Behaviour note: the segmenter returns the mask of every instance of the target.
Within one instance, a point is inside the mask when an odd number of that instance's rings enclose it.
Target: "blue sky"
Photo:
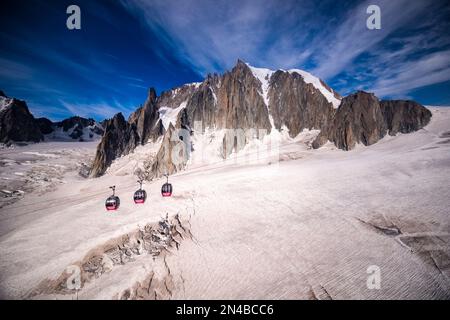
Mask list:
[[[44,116],[57,120],[73,115],[104,119],[119,111],[127,115],[145,101],[148,87],[153,86],[160,92],[185,83],[201,81],[206,74],[212,72],[222,73],[231,68],[239,57],[255,66],[277,69],[299,68],[309,71],[318,76],[343,95],[361,89],[374,92],[381,98],[403,98],[414,99],[425,105],[450,105],[450,8],[448,1],[402,0],[337,1],[243,0],[154,0],[70,0],[3,0],[0,21],[0,87],[7,95],[26,100],[32,112],[37,116]],[[66,7],[76,3],[81,9],[81,30],[67,30],[66,25]],[[381,30],[366,29],[367,8],[372,3],[381,7]]]

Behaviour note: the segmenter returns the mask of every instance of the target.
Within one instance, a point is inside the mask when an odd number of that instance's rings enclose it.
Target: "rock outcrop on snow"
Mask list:
[[[43,135],[40,130],[36,120],[30,112],[25,101],[7,97],[2,91],[0,97],[0,143],[23,142],[38,142],[44,139]]]
[[[180,131],[176,130],[174,126],[171,123],[164,136],[159,150],[154,161],[151,166],[151,168],[147,168],[145,178],[150,179],[163,176],[165,174],[171,174],[177,172],[183,168],[189,158],[190,146],[188,135],[181,135]]]
[[[269,91],[270,111],[273,117],[275,128],[279,130],[284,126],[288,127],[290,136],[294,137],[304,129],[320,129],[326,127],[330,119],[332,119],[335,112],[333,105],[311,83],[306,83],[301,75],[296,72],[287,72],[278,70],[274,73],[271,79],[271,86]],[[339,100],[340,96],[329,89]]]
[[[366,146],[374,144],[382,138],[388,133],[394,135],[399,132],[406,133],[418,130],[428,124],[431,118],[431,112],[424,107],[413,101],[379,101],[375,94],[359,91],[344,98],[335,115],[331,120],[328,125],[323,128],[317,138],[313,143],[313,148],[318,148],[327,141],[331,141],[339,148],[345,150],[352,150],[358,142]]]
[[[408,133],[419,130],[428,124],[432,115],[430,111],[414,101],[396,100],[381,101],[381,105],[383,114],[388,131],[390,135],[394,135],[398,133]]]
[[[136,125],[128,123],[123,116],[122,113],[118,113],[111,119],[106,122],[105,132],[101,141],[97,147],[97,152],[92,167],[90,176],[97,177],[102,175],[115,158],[128,153],[136,147],[139,143],[139,134],[138,136]]]
[[[154,88],[150,88],[149,91],[148,97],[146,101],[143,106],[139,107],[136,111],[131,114],[128,121],[129,124],[136,127],[137,133],[139,136],[139,143],[144,144],[150,139],[154,139],[162,134],[162,130],[161,126],[157,125],[158,116],[156,102],[157,97],[156,92]]]
[[[96,176],[101,175],[114,158],[130,152],[138,144],[144,144],[165,135],[171,126],[190,132],[203,133],[207,128],[215,130],[230,129],[224,130],[223,145],[221,153],[226,159],[233,151],[239,151],[252,139],[260,139],[274,130],[287,130],[291,137],[295,137],[304,129],[314,129],[322,131],[314,142],[313,147],[318,148],[328,141],[332,141],[339,149],[350,150],[358,143],[369,145],[375,143],[386,134],[405,133],[420,129],[430,121],[431,113],[419,104],[409,101],[380,101],[374,95],[361,91],[343,98],[320,79],[302,70],[272,70],[252,67],[239,59],[233,69],[221,75],[213,74],[208,75],[203,82],[189,84],[164,92],[158,97],[154,89],[150,89],[146,102],[131,115],[125,125],[128,129],[134,128],[138,140],[123,141],[125,146],[113,152],[101,149],[115,143],[105,141],[115,136],[105,134],[99,148],[92,173]],[[172,165],[167,157],[168,147],[162,144],[160,156],[156,161],[149,176],[159,176],[165,166],[167,174],[181,169]],[[109,152],[111,157],[103,157]]]
[[[372,94],[361,91],[348,96],[343,99],[335,115],[330,122],[321,132],[317,141],[324,141],[329,140],[335,143],[338,148],[345,150],[350,150],[358,143],[362,143],[367,146],[375,143],[385,135],[386,129],[386,125],[383,116],[380,104],[377,98]]]

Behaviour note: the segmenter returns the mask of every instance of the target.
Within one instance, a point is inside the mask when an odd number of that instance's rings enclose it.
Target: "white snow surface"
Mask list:
[[[100,178],[84,180],[74,175],[63,175],[64,182],[48,193],[29,192],[18,202],[0,209],[0,297],[22,299],[44,279],[55,279],[70,265],[80,260],[90,251],[100,245],[168,214],[189,217],[193,240],[185,239],[164,258],[173,280],[171,299],[450,299],[450,222],[448,209],[450,205],[450,108],[432,108],[433,116],[430,124],[419,132],[388,137],[369,147],[360,146],[349,152],[338,150],[329,143],[319,150],[310,150],[309,143],[318,132],[303,131],[296,139],[287,140],[284,131],[277,134],[281,142],[279,156],[261,157],[258,162],[221,161],[201,166],[193,162],[187,170],[169,177],[175,189],[172,198],[162,198],[160,194],[162,179],[145,183],[148,199],[144,205],[136,206],[131,198],[137,187],[136,176],[110,173]],[[158,265],[158,258],[143,256],[131,263],[119,266],[89,283],[78,292],[78,299],[111,299],[146,278]],[[26,151],[50,154],[57,152],[68,165],[75,161],[73,154],[61,152],[57,144],[43,144],[38,146],[0,150],[0,176],[9,172],[21,172],[16,166],[33,165],[35,155],[21,153]],[[116,185],[116,193],[121,197],[121,208],[115,212],[105,212],[104,203],[111,185]],[[369,266],[378,266],[381,273],[381,286],[379,290],[370,290],[367,286]],[[74,295],[37,296],[37,298],[72,299]],[[90,146],[95,152],[95,144],[77,143],[81,146]],[[250,149],[265,141],[254,141]],[[39,157],[50,165],[51,158]],[[126,165],[126,157],[117,161]],[[1,187],[8,192],[15,188]],[[195,138],[208,140],[208,136]]]
[[[158,151],[162,141],[162,136],[155,142],[149,142],[146,144],[137,146],[130,154],[126,155],[114,160],[110,167],[107,170],[106,174],[118,176],[125,176],[129,175],[133,176],[139,170],[144,171],[146,161],[151,161],[156,155]]]
[[[190,86],[194,86],[196,89],[199,88],[202,83],[203,82],[195,82],[187,84]]]
[[[170,124],[174,125],[175,126],[177,121],[179,112],[186,107],[187,103],[187,101],[185,101],[181,103],[179,107],[175,108],[165,107],[160,107],[158,111],[159,113],[159,118],[163,125],[166,130],[169,128]]]

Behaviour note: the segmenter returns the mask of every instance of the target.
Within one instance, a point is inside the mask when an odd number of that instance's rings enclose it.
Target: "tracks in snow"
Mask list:
[[[450,283],[450,231],[444,229],[439,231],[434,225],[421,224],[415,221],[400,220],[396,221],[392,221],[384,215],[376,215],[369,220],[356,219],[364,225],[376,232],[394,238],[400,245],[419,257],[427,265],[437,269],[442,276]],[[417,230],[426,230],[420,232]]]

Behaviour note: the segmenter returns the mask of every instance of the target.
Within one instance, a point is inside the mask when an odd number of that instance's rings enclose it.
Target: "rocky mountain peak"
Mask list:
[[[106,121],[105,130],[109,130],[114,129],[116,128],[120,130],[124,130],[126,127],[126,123],[127,123],[122,113],[120,112],[116,114],[112,118]]]
[[[242,59],[238,58],[235,65],[235,68],[243,68],[248,67],[248,64],[244,61]]]
[[[213,130],[225,130],[223,141],[235,141],[237,129],[244,133],[239,144],[227,143],[218,152],[225,157],[243,147],[252,139],[260,139],[274,130],[286,130],[291,137],[295,137],[304,129],[321,130],[313,145],[316,148],[331,140],[339,149],[350,150],[358,143],[369,145],[375,143],[388,132],[408,132],[419,129],[428,123],[430,117],[424,107],[408,102],[380,102],[374,94],[360,91],[343,98],[322,80],[303,70],[297,69],[273,71],[269,69],[253,67],[239,58],[234,67],[222,75],[209,74],[203,82],[188,84],[163,92],[157,98],[155,90],[150,89],[146,102],[131,115],[127,123],[124,119],[108,128],[98,149],[95,163],[94,176],[102,174],[116,156],[123,155],[134,149],[137,144],[144,144],[162,137],[167,140],[168,131],[183,129],[188,132],[204,133],[206,128]],[[157,177],[166,164],[170,167],[168,171],[181,169],[165,162],[165,152],[172,147],[162,146],[159,159],[152,169]],[[131,140],[120,138],[118,144],[107,139],[117,139],[118,132]],[[115,154],[101,148],[115,147]],[[247,134],[253,129],[257,134]]]
[[[139,136],[137,132],[135,124],[129,124],[125,119],[122,113],[117,113],[113,118],[106,121],[105,132],[101,141],[97,147],[96,157],[91,169],[90,176],[97,177],[103,174],[115,158],[128,153],[134,149],[139,143]]]
[[[240,79],[242,79],[248,76],[252,76],[252,73],[251,66],[247,63],[239,59],[238,58],[236,65],[231,69],[230,73],[234,75],[236,77]]]
[[[35,119],[32,114],[31,114],[25,101],[12,98],[7,98],[3,91],[0,100],[0,143],[23,142],[29,141],[38,142],[43,140],[43,136]]]
[[[155,103],[157,98],[157,96],[156,89],[154,87],[150,87],[148,91],[148,96],[147,101],[151,103]]]

